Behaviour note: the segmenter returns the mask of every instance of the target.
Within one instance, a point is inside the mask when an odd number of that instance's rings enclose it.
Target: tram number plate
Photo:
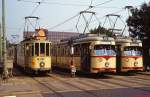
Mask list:
[[[37,58],[37,60],[44,60],[44,58]]]
[[[138,46],[138,43],[132,43],[129,45],[134,46]]]

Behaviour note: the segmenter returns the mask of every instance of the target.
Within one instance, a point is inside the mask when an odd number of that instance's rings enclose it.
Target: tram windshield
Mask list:
[[[116,56],[115,47],[116,46],[106,45],[95,45],[94,48],[95,54],[99,56]]]
[[[142,56],[142,48],[141,47],[133,46],[127,46],[129,47],[125,47],[124,50],[124,55],[127,56]]]
[[[35,43],[35,56],[49,56],[50,54],[50,44],[48,43]]]

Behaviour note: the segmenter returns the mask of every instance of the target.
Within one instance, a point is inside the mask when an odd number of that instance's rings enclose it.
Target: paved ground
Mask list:
[[[44,76],[32,77],[28,75],[21,74],[14,77],[8,80],[8,82],[1,81],[0,84],[0,97],[11,95],[12,96],[13,95],[17,97],[150,97],[150,72],[147,72],[143,73],[139,73],[135,75],[130,76],[124,75],[108,75],[104,77],[100,77],[82,76],[78,76],[75,78],[71,78],[70,76],[63,74],[55,73],[48,75]]]

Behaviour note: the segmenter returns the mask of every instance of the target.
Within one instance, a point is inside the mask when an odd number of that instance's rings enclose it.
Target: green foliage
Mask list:
[[[93,29],[90,30],[90,33],[93,34],[103,34],[109,36],[113,36],[112,32],[103,27],[99,26],[97,28]]]
[[[140,9],[136,8],[131,9],[131,14],[133,15],[129,16],[128,20],[127,18],[127,23],[129,27],[129,30],[132,34],[132,36],[137,37],[137,36],[142,39],[142,38],[146,36],[150,36],[150,2],[149,4],[143,3],[145,4],[142,4]]]

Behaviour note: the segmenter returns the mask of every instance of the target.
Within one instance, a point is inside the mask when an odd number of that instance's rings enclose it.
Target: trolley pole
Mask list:
[[[5,20],[5,1],[7,0],[2,0],[2,26],[3,40],[3,56],[4,60],[3,61],[3,67],[4,65],[3,70],[4,77],[7,77],[8,73],[7,68],[7,56],[6,43],[6,33]]]
[[[0,65],[2,62],[2,34],[1,23],[0,24]]]

